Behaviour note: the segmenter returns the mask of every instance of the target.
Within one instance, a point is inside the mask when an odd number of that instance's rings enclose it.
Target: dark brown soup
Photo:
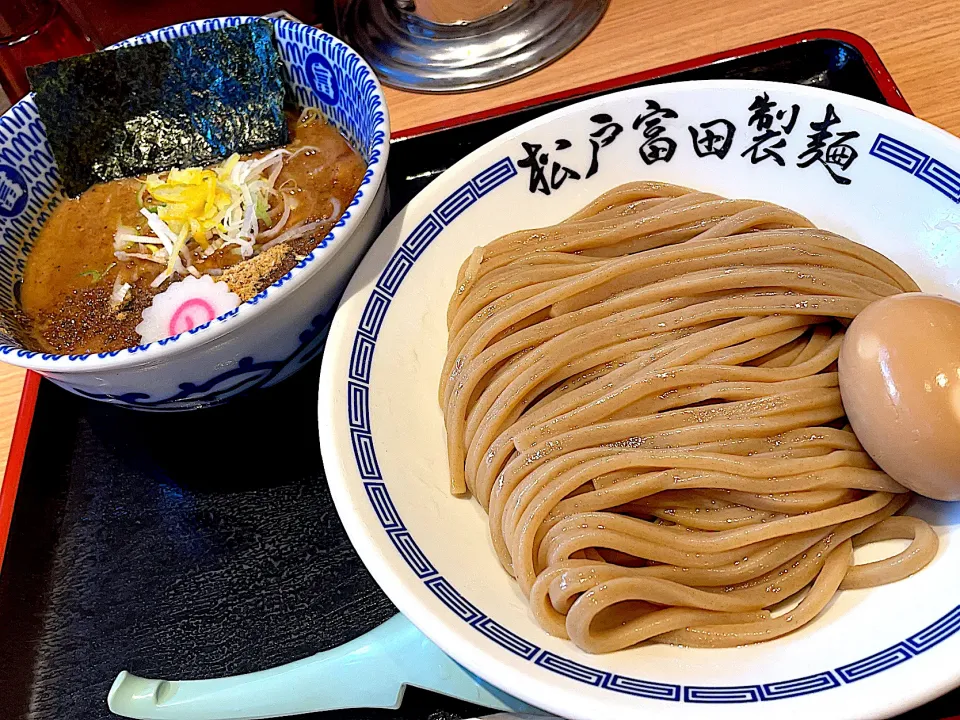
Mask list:
[[[117,180],[92,187],[77,198],[61,201],[41,231],[25,265],[21,296],[30,349],[61,353],[105,352],[139,344],[143,340],[136,330],[144,309],[152,304],[153,298],[184,277],[210,275],[226,284],[244,302],[283,275],[320,242],[355,195],[366,169],[363,160],[336,130],[311,110],[291,122],[292,142],[283,150],[231,158],[209,169],[176,170],[154,176]]]

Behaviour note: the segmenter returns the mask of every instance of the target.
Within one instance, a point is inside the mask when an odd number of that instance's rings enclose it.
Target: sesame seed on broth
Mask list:
[[[256,229],[265,236],[244,249],[229,241],[211,245],[219,240],[216,229],[172,254],[165,253],[144,214],[144,178],[131,178],[95,185],[78,197],[62,200],[42,229],[26,263],[21,292],[22,309],[30,335],[20,339],[28,348],[45,352],[82,353],[112,351],[137,344],[140,340],[135,329],[154,296],[185,276],[184,269],[222,279],[242,300],[254,296],[287,272],[327,234],[356,193],[366,168],[362,159],[336,130],[315,114],[305,114],[302,119],[290,118],[292,140],[271,189],[266,191],[271,204],[257,207]],[[115,237],[120,232],[138,240],[119,249]],[[242,162],[269,157],[269,150],[240,158]],[[116,290],[126,283],[130,287],[120,299]],[[174,260],[182,259],[178,274],[172,270]],[[272,257],[270,262],[257,261],[266,252]],[[151,207],[148,191],[146,208],[155,213],[158,206]],[[205,189],[198,205],[204,207]],[[248,265],[245,272],[230,271]],[[157,278],[166,271],[171,277]],[[176,207],[172,202],[163,211]]]

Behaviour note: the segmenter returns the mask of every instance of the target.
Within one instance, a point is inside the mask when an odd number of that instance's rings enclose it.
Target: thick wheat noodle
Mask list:
[[[757,206],[756,201],[718,199],[698,195],[691,201],[680,200],[674,203],[664,203],[657,207],[636,208],[640,211],[619,217],[605,217],[599,220],[586,218],[560,224],[540,230],[518,232],[503,237],[484,247],[483,260],[488,264],[474,263],[475,272],[469,272],[471,266],[466,266],[457,278],[459,295],[469,289],[471,284],[488,272],[530,253],[532,248],[539,251],[556,251],[575,252],[608,245],[640,236],[654,236],[660,232],[698,222],[711,225],[727,217]]]
[[[447,385],[454,361],[465,358],[464,351],[468,342],[487,341],[501,330],[527,315],[548,307],[561,308],[565,293],[570,298],[575,298],[628,274],[646,269],[661,274],[673,268],[680,261],[702,259],[705,254],[711,255],[707,262],[728,264],[732,266],[761,263],[776,266],[810,264],[809,273],[814,273],[828,265],[862,274],[873,271],[877,279],[889,283],[889,277],[861,259],[837,252],[832,254],[816,253],[798,243],[784,244],[782,237],[772,232],[760,232],[749,235],[713,241],[708,245],[684,243],[660,252],[658,257],[651,257],[654,251],[609,260],[606,264],[562,281],[545,281],[524,289],[521,303],[508,296],[498,298],[473,315],[462,326],[450,327],[453,337],[444,371],[443,388]],[[654,293],[644,287],[612,296],[609,304],[595,308],[595,317],[638,305],[637,296],[669,293],[676,278],[671,278]],[[817,236],[808,236],[806,241],[818,240]]]
[[[598,286],[606,282],[616,282],[618,277],[631,273],[654,270],[686,260],[696,262],[696,258],[710,255],[738,253],[740,258],[757,263],[768,257],[771,264],[793,262],[809,266],[812,270],[818,267],[846,268],[869,278],[901,287],[910,287],[913,283],[903,271],[885,258],[838,235],[815,229],[794,228],[766,230],[696,242],[681,242],[626,256],[608,258],[606,272],[590,280]],[[460,304],[471,295],[478,278],[473,278],[470,283],[459,287],[454,307],[459,308]],[[572,286],[569,295],[589,291],[590,287]],[[558,250],[541,248],[537,252],[550,252],[554,258]],[[596,260],[586,257],[592,267]],[[597,274],[602,268],[591,271]]]
[[[634,262],[624,265],[629,270],[637,270],[651,266],[651,261],[662,263],[675,261],[692,255],[703,254],[720,249],[730,251],[737,249],[761,249],[768,246],[777,245],[797,251],[803,251],[808,260],[827,257],[836,253],[849,255],[848,260],[854,261],[859,257],[860,265],[874,268],[863,273],[867,276],[883,279],[891,279],[898,285],[904,285],[901,281],[907,278],[903,271],[878,254],[830,232],[808,227],[774,228],[753,231],[751,238],[744,234],[710,238],[710,249],[699,247],[706,239],[667,245],[655,244],[642,260],[634,257]],[[688,226],[695,236],[709,234],[716,223],[707,218],[698,222],[692,211],[687,210],[687,217],[696,221]],[[555,247],[541,247],[536,251],[557,253],[570,250],[561,242]],[[569,235],[584,235],[584,227],[570,229]],[[485,261],[491,254],[489,247],[482,250]],[[466,295],[473,287],[469,284],[460,295]],[[486,273],[506,266],[502,264],[490,269]],[[670,240],[676,239],[671,231]],[[480,277],[474,277],[472,283],[476,282]],[[631,233],[625,233],[623,237],[629,237]],[[810,266],[819,264],[811,261]],[[586,256],[589,261],[593,256]]]
[[[545,379],[537,378],[535,387],[520,404],[525,408],[534,403],[541,403],[581,385],[610,370],[613,362],[620,366],[637,359],[645,352],[657,347],[662,348],[671,347],[687,334],[711,327],[710,322],[691,327],[675,329],[667,333],[655,333],[650,336],[624,342],[619,342],[579,355],[575,349],[566,354],[554,353],[548,360],[551,366],[551,372]],[[506,383],[512,383],[521,370],[529,367],[532,362],[538,363],[542,368],[545,355],[541,352],[527,359],[530,353],[514,356],[515,360],[508,361],[510,365],[510,372],[497,371],[489,375],[491,382],[482,381],[478,387],[482,387],[484,392],[499,394]],[[491,414],[480,410],[485,404],[485,397],[476,394],[468,418],[468,433],[472,439],[476,426],[475,419]],[[500,380],[500,389],[493,385],[496,380]],[[793,328],[790,332],[803,332],[802,329]],[[544,390],[550,390],[545,396],[540,392]]]
[[[550,452],[525,451],[509,464],[503,474],[504,482],[496,491],[499,496],[506,490],[513,492],[513,484],[557,457],[560,448],[567,461],[582,462],[582,455],[574,452],[600,446],[600,452],[622,453],[631,450],[667,450],[683,443],[683,436],[692,437],[701,442],[716,441],[741,435],[754,436],[760,419],[771,418],[767,425],[781,435],[795,429],[789,426],[797,423],[796,415],[803,416],[806,409],[814,417],[825,417],[828,421],[842,413],[838,397],[825,396],[815,392],[803,391],[773,397],[719,404],[719,408],[708,406],[676,409],[643,416],[573,429],[554,440]],[[816,406],[824,400],[828,401],[826,405]],[[782,425],[777,422],[782,414]],[[758,405],[769,406],[758,409]],[[555,466],[549,472],[556,472]]]
[[[735,565],[696,568],[685,565],[683,555],[679,564],[661,564],[630,568],[622,568],[609,564],[598,566],[579,560],[569,560],[556,563],[553,568],[560,569],[560,573],[543,572],[538,578],[533,595],[549,590],[554,606],[566,610],[580,593],[610,577],[618,575],[657,577],[668,580],[682,581],[700,587],[726,588],[745,583],[753,585],[761,584],[766,573],[800,557],[814,545],[831,535],[842,539],[856,535],[872,525],[882,522],[904,505],[906,498],[898,497],[895,501],[874,513],[838,526],[795,534],[780,541],[766,543],[752,548],[748,559]]]
[[[642,521],[601,511],[650,496],[658,492],[679,487],[695,489],[723,489],[732,485],[754,492],[773,485],[778,492],[792,492],[850,487],[877,493],[904,492],[901,488],[880,472],[864,468],[838,467],[800,474],[778,476],[775,485],[768,480],[719,471],[706,471],[699,468],[675,469],[642,473],[603,489],[582,494],[564,501],[566,508],[550,505],[550,495],[558,486],[574,484],[586,474],[604,475],[608,472],[636,466],[636,452],[600,457],[573,467],[554,480],[549,475],[555,469],[548,465],[531,474],[518,488],[516,505],[512,503],[501,520],[503,536],[514,561],[530,571],[534,561],[523,551],[534,546],[546,554],[554,543],[574,542],[570,539],[600,527],[606,530],[620,529],[632,533],[655,530],[634,524]],[[697,544],[707,549],[719,541],[737,543],[717,534],[696,537]],[[784,521],[783,525],[791,526],[803,522],[814,522],[815,513],[809,513]],[[855,512],[856,502],[824,510],[823,513]],[[778,522],[756,529],[768,533],[782,532]],[[534,528],[524,527],[521,523],[530,521],[531,515],[540,521]],[[537,532],[537,542],[530,545],[530,532]],[[879,498],[868,502],[866,498],[859,503],[869,506],[878,502]],[[523,568],[516,566],[516,575],[523,575]],[[792,460],[799,467],[804,460]],[[548,523],[545,529],[539,523]]]
[[[493,302],[506,296],[520,300],[516,293],[523,292],[528,296],[533,294],[547,283],[559,281],[582,273],[600,266],[600,261],[585,263],[545,264],[545,257],[537,257],[538,264],[517,263],[502,270],[506,272],[498,272],[496,277],[490,277],[483,287],[474,291],[460,307],[450,323],[449,331],[454,334],[459,331],[468,320]],[[531,277],[535,278],[536,284],[531,284]]]
[[[707,243],[687,243],[608,260],[605,264],[561,282],[559,289],[554,282],[542,292],[534,292],[535,285],[523,302],[509,304],[508,312],[503,312],[503,297],[473,315],[463,327],[451,328],[454,339],[451,343],[443,383],[445,388],[451,368],[450,363],[459,357],[467,341],[477,336],[489,338],[521,317],[564,300],[563,294],[573,298],[629,274],[644,270],[660,273],[676,264],[710,255],[715,265],[725,263],[729,265],[756,264],[808,266],[811,274],[824,267],[850,271],[888,283],[896,272],[885,259],[879,259],[867,251],[858,254],[854,248],[862,248],[842,238],[817,231],[810,231],[800,237],[795,236],[800,230],[792,230],[793,236],[785,236],[783,231],[765,231],[714,240]],[[828,252],[817,246],[822,244],[829,248],[840,241],[850,246]],[[649,292],[642,287],[626,294],[627,307],[633,294]],[[848,250],[853,254],[846,254],[841,250]]]
[[[803,333],[808,323],[806,318],[788,315],[761,319],[750,318],[729,322],[718,328],[705,328],[697,334],[699,347],[689,348],[689,338],[681,337],[671,341],[663,339],[660,333],[624,343],[609,334],[623,331],[623,326],[611,328],[603,327],[578,336],[580,343],[545,343],[534,351],[523,356],[509,376],[500,376],[498,386],[489,386],[488,394],[496,393],[501,400],[494,406],[497,397],[479,399],[470,410],[467,429],[467,441],[472,442],[476,428],[476,416],[496,417],[502,416],[508,403],[519,403],[526,393],[532,393],[534,399],[544,390],[552,387],[574,374],[623,356],[624,352],[631,354],[660,345],[659,353],[672,347],[674,354],[666,354],[661,364],[671,364],[676,354],[684,350],[708,357],[712,364],[721,364],[725,355],[754,351],[748,344],[769,345],[771,333],[796,331],[790,338],[782,335],[776,340],[782,344]],[[733,348],[728,347],[725,338],[740,344]],[[614,342],[606,345],[602,344],[605,335]],[[592,351],[584,352],[584,345],[599,348]],[[766,350],[761,348],[756,356],[764,355]],[[707,345],[713,339],[713,347]]]
[[[832,345],[806,362],[786,368],[761,368],[746,366],[687,365],[676,367],[646,369],[611,387],[598,387],[606,392],[590,393],[585,388],[570,394],[579,402],[565,402],[549,409],[549,417],[517,432],[514,441],[519,451],[525,451],[546,442],[553,436],[588,423],[601,422],[617,411],[641,400],[652,402],[662,395],[696,383],[729,382],[770,382],[797,379],[813,372],[818,372],[836,361],[840,342],[838,338]]]
[[[565,499],[558,503],[554,512],[560,514],[567,511],[578,512],[601,509],[631,502],[648,493],[637,494],[636,484],[640,479],[635,470],[628,470],[617,476],[619,471],[605,472],[592,481],[597,490],[590,490]],[[495,548],[504,565],[509,567],[511,563],[505,540],[500,533],[501,522],[505,519],[503,505],[509,497],[515,507],[522,501],[523,489],[516,491],[522,480],[541,465],[541,458],[529,463],[518,458],[512,461],[490,495],[490,525]],[[662,491],[672,484],[682,483],[683,472],[679,475],[663,476],[658,480],[664,484]],[[573,453],[565,456],[564,465],[582,462],[589,458],[582,453]],[[740,430],[751,431],[751,427],[735,428],[729,423],[726,429],[720,423],[716,434],[728,433]],[[627,442],[624,447],[598,450],[604,455],[627,452],[631,443]],[[891,482],[883,481],[874,485],[873,489],[898,490],[898,486]],[[821,485],[829,481],[829,474],[820,473],[815,481]],[[778,479],[779,488],[785,488],[789,481],[785,479]],[[555,464],[547,469],[547,473],[558,472],[560,468]],[[647,443],[655,447],[658,443],[656,437],[652,437]],[[794,492],[798,490],[795,483],[791,483],[786,489]],[[829,413],[828,417],[838,415],[840,410]],[[868,476],[873,481],[884,476]],[[712,449],[709,444],[704,444],[704,449]]]
[[[511,426],[543,390],[566,379],[568,375],[579,370],[583,365],[594,366],[597,358],[571,358],[567,355],[555,353],[555,358],[534,358],[536,365],[531,368],[528,362],[524,370],[518,365],[511,374],[513,378],[502,376],[499,383],[492,383],[477,400],[467,419],[465,438],[468,448],[465,471],[469,482],[474,485],[477,473],[482,471],[480,459],[483,453],[489,453],[505,426]],[[685,397],[687,403],[699,402],[716,397],[734,399],[770,395],[772,390],[761,389],[766,383],[718,383],[713,386],[703,386],[679,390],[671,396],[658,403],[661,410],[678,406],[677,397]],[[610,417],[611,421],[642,414],[642,404],[635,403],[619,410]],[[817,385],[826,384],[831,380],[825,376],[822,382],[813,381]],[[481,493],[481,502],[486,503],[485,493]]]
[[[545,363],[552,363],[555,369],[576,354],[576,347],[596,348],[601,349],[608,347],[611,340],[616,341],[616,332],[629,332],[626,328],[650,328],[655,334],[656,328],[650,318],[661,317],[669,311],[678,312],[693,304],[685,300],[675,299],[640,307],[626,313],[619,313],[611,317],[587,323],[550,341],[540,343],[530,352],[524,355],[517,366],[516,373],[520,378],[506,378],[513,385],[533,376],[533,380]],[[473,387],[475,378],[483,378],[493,363],[500,362],[508,350],[497,353],[494,345],[488,358],[478,358],[475,362],[477,369],[462,378],[461,382],[468,387]]]
[[[533,410],[517,420],[491,444],[486,454],[488,463],[495,457],[504,442],[514,442],[520,450],[525,450],[548,432],[560,432],[560,425],[580,422],[582,418],[569,414],[579,407],[583,413],[602,414],[608,408],[612,413],[642,398],[675,391],[683,386],[683,379],[701,372],[726,375],[728,380],[765,382],[791,379],[810,374],[835,361],[840,339],[836,339],[805,364],[783,368],[763,368],[732,366],[711,367],[707,366],[690,366],[677,370],[683,375],[661,373],[663,363],[650,363],[646,357],[638,358],[583,386]],[[463,428],[464,419],[459,411],[461,404],[452,402],[446,418],[448,436],[454,432],[459,432],[464,441],[468,440]],[[460,472],[452,474],[455,482],[465,474],[461,455],[458,459]],[[451,454],[464,451],[459,444],[450,444]],[[472,479],[475,469],[472,465],[466,476]],[[616,384],[620,379],[626,379],[630,385]],[[591,402],[595,405],[591,411],[586,404]],[[498,469],[487,467],[488,472]],[[559,417],[568,412],[568,417]]]
[[[598,443],[622,450],[633,448],[667,449],[692,438],[702,442],[701,450],[738,453],[757,448],[754,452],[770,451],[770,441],[752,438],[761,445],[742,445],[736,440],[749,439],[760,429],[778,436],[786,436],[799,428],[831,421],[843,412],[838,404],[806,411],[773,416],[765,423],[756,418],[738,420],[734,414],[727,414],[718,420],[690,425],[684,424],[684,418],[704,410],[685,408],[642,418],[634,418],[578,429],[565,434],[542,450],[514,454],[497,478],[485,474],[477,479],[478,500],[493,514],[513,491],[518,482],[561,450],[568,452],[587,448]],[[812,454],[822,454],[824,450],[808,445],[795,445],[787,441],[773,441],[780,452],[794,455],[804,450],[812,450]],[[605,478],[595,478],[594,483],[599,490],[613,483]],[[748,410],[753,404],[745,403],[741,407]],[[491,517],[491,529],[496,526]]]
[[[662,367],[663,363],[656,363],[658,353],[654,352],[650,359],[642,356],[614,369],[606,375],[555,399],[553,402],[539,406],[522,419],[520,427],[511,427],[510,439],[522,430],[528,430],[533,423],[550,419],[567,410],[575,407],[587,399],[598,399],[621,378],[629,378],[641,369],[651,367],[655,369]],[[755,372],[754,377],[761,381],[803,376],[804,368],[798,369],[790,367],[773,369],[765,368],[740,368],[744,372]],[[838,348],[826,348],[828,354],[821,358],[821,362],[828,364],[836,360],[836,355],[830,353]],[[450,418],[448,413],[448,432],[453,431],[449,424]]]
[[[676,441],[669,431],[685,432],[689,435],[697,434],[702,442],[710,441],[706,435],[716,429],[717,435],[713,440],[736,437],[737,433],[727,433],[723,427],[716,428],[716,422],[729,423],[743,420],[745,427],[756,426],[756,419],[778,415],[788,411],[795,413],[825,411],[822,424],[842,416],[838,393],[824,393],[820,389],[836,385],[835,374],[826,374],[775,383],[723,383],[685,388],[664,397],[656,396],[645,413],[634,403],[605,421],[577,428],[555,436],[548,447],[523,451],[519,461],[527,465],[545,460],[561,446],[566,452],[595,444],[609,444],[618,443],[649,447],[662,435],[666,442]],[[487,505],[493,476],[488,472],[480,472],[476,490],[482,503]],[[769,421],[779,426],[767,428],[777,434],[791,430],[796,419],[786,418]],[[715,406],[685,407],[688,403],[701,403],[711,399],[725,399],[727,403]]]
[[[887,519],[853,538],[854,547],[874,542],[891,539],[907,539],[911,541],[907,548],[892,557],[852,567],[844,578],[840,589],[855,589],[881,585],[910,576],[927,565],[935,556],[938,545],[937,536],[929,524],[917,518],[906,516],[896,516]]]
[[[870,302],[895,293],[919,290],[911,278],[883,255],[815,226],[793,211],[760,201],[732,200],[661,183],[641,182],[614,188],[555,226],[511,233],[475,250],[461,267],[447,315],[449,343],[438,392],[445,419],[452,492],[472,492],[488,513],[494,551],[528,598],[534,617],[551,634],[570,639],[587,652],[609,652],[647,641],[703,647],[727,647],[778,638],[813,620],[839,590],[870,587],[902,579],[925,567],[938,552],[937,534],[921,519],[900,515],[912,495],[874,465],[845,423],[835,367],[845,326]],[[890,558],[854,565],[852,547],[893,539],[909,542]]]
[[[709,588],[721,589],[724,594],[745,589],[781,600],[788,596],[791,586],[784,582],[786,576],[790,576],[793,587],[799,589],[816,573],[829,546],[838,543],[887,518],[905,503],[904,497],[877,512],[860,519],[821,530],[793,535],[780,542],[752,548],[748,559],[736,565],[702,569],[663,564],[637,568],[622,568],[609,564],[600,565],[582,560],[570,560],[558,563],[540,575],[531,594],[531,606],[540,623],[550,632],[561,637],[568,637],[565,615],[581,594],[611,579],[618,577],[654,577]],[[609,650],[625,647],[640,640],[636,637],[621,636]],[[646,618],[648,629],[657,625],[654,618]],[[741,620],[727,618],[724,623],[737,623]]]

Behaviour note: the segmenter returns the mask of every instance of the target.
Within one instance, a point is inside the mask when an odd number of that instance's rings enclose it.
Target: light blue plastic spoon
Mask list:
[[[415,686],[500,711],[539,713],[536,709],[496,689],[468,672],[449,658],[402,615],[396,615],[379,627],[344,645],[286,665],[249,674],[209,680],[173,681],[141,678],[124,671],[117,676],[108,695],[108,708],[117,715],[144,720],[250,720],[349,708],[399,708],[406,686]]]

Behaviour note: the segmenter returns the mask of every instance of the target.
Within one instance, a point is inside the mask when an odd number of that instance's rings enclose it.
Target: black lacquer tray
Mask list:
[[[182,414],[140,414],[78,398],[34,376],[28,380],[8,470],[0,492],[0,540],[8,535],[0,575],[0,720],[97,720],[111,717],[105,701],[110,684],[122,668],[147,677],[199,679],[254,671],[308,656],[360,635],[397,612],[365,570],[342,530],[326,485],[319,446],[316,407],[319,360],[287,382],[214,409]],[[652,82],[722,78],[749,78],[815,85],[909,110],[872,47],[859,37],[836,31],[816,31],[611,81],[407,132],[393,141],[388,176],[392,212],[397,212],[432,179],[473,149],[524,121],[582,98]],[[311,717],[335,720],[448,720],[475,717],[486,710],[412,688],[399,711],[338,711]],[[960,693],[955,692],[903,717],[942,718],[960,712]]]

